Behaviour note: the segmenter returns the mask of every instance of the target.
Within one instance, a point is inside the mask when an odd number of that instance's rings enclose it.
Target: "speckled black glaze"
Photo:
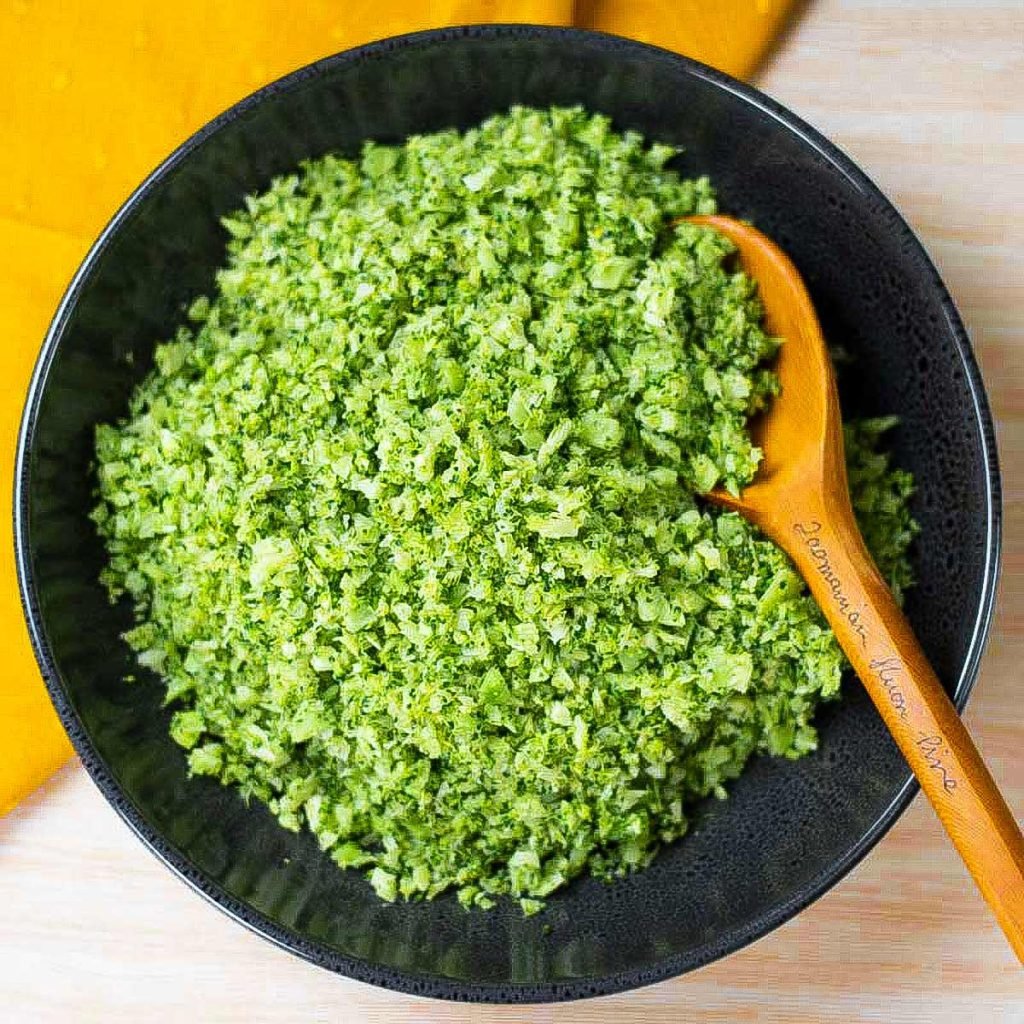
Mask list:
[[[843,703],[821,711],[821,749],[798,763],[759,758],[732,788],[730,800],[701,807],[693,834],[661,854],[650,869],[608,886],[585,878],[552,898],[545,914],[525,920],[515,907],[465,913],[449,898],[426,904],[384,905],[358,874],[338,871],[307,836],[283,832],[265,811],[209,780],[186,781],[182,752],[168,739],[160,686],[151,678],[127,687],[121,678],[135,667],[118,635],[131,619],[127,607],[110,608],[95,578],[104,556],[88,521],[92,425],[123,414],[131,387],[149,367],[153,340],[168,336],[191,297],[209,288],[226,240],[217,218],[300,160],[335,148],[352,154],[364,137],[390,140],[451,125],[467,126],[512,104],[581,104],[611,114],[617,126],[685,146],[680,169],[713,177],[724,211],[751,219],[783,245],[806,277],[828,335],[857,358],[843,385],[846,411],[899,411],[904,419],[893,440],[897,458],[920,481],[915,510],[924,528],[915,558],[920,584],[908,603],[909,615],[939,675],[962,706],[974,681],[991,614],[999,551],[998,471],[986,399],[963,327],[933,267],[905,223],[865,176],[815,131],[757,92],[698,64],[647,46],[580,31],[492,26],[427,33],[372,44],[303,69],[243,101],[184,144],[132,196],[100,237],[70,286],[48,334],[28,397],[16,471],[15,528],[19,574],[33,641],[56,708],[95,783],[143,841],[186,881],[242,923],[317,964],[362,980],[412,993],[465,1000],[518,1001],[561,1000],[617,991],[679,974],[730,952],[780,924],[835,883],[884,834],[915,792],[909,772],[858,683],[848,680]]]

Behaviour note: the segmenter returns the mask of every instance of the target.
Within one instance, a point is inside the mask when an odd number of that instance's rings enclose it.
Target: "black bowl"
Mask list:
[[[110,803],[166,864],[232,916],[282,946],[336,972],[408,992],[466,1000],[529,1001],[566,999],[611,992],[677,975],[736,949],[777,926],[828,889],[880,839],[916,792],[910,773],[858,683],[848,679],[843,702],[821,710],[819,751],[797,763],[760,757],[731,788],[730,800],[702,806],[694,833],[668,849],[646,870],[608,886],[585,878],[553,897],[545,914],[525,919],[514,905],[466,913],[450,898],[419,904],[384,904],[358,873],[340,871],[319,852],[311,836],[283,831],[264,809],[207,779],[187,780],[183,752],[169,739],[161,686],[152,677],[127,686],[122,677],[137,670],[119,635],[131,622],[127,606],[110,607],[96,578],[105,556],[89,521],[93,426],[124,414],[129,393],[150,365],[154,340],[169,336],[192,297],[209,290],[227,238],[217,219],[302,159],[335,149],[352,155],[365,138],[397,141],[412,133],[474,123],[513,104],[579,104],[611,115],[616,125],[685,147],[681,169],[712,176],[724,211],[753,220],[790,253],[809,284],[828,336],[856,357],[843,399],[847,412],[899,412],[903,422],[892,438],[896,457],[919,481],[914,510],[922,526],[908,615],[940,677],[961,706],[975,679],[990,620],[999,553],[998,469],[986,399],[963,327],[935,270],[906,224],[862,172],[815,131],[756,91],[692,61],[637,43],[580,31],[519,26],[434,31],[376,43],[307,67],[244,100],[181,146],[131,197],[96,243],[66,293],[44,344],[27,401],[16,473],[15,529],[20,580],[33,640],[54,703],[85,765]]]

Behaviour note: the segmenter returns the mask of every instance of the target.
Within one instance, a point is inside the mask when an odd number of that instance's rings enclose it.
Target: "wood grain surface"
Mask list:
[[[919,798],[875,851],[836,888],[791,922],[752,946],[700,972],[629,994],[562,1006],[504,1008],[459,1006],[403,997],[332,976],[292,958],[227,919],[173,877],[130,834],[77,766],[69,766],[0,825],[0,1020],[42,1022],[236,1021],[451,1022],[462,1021],[701,1022],[1024,1022],[1024,975],[925,801]],[[864,167],[908,217],[941,269],[972,335],[996,414],[1004,477],[1006,526],[1004,570],[995,629],[966,720],[1018,820],[1024,817],[1024,190],[1024,4],[1019,0],[904,0],[812,0],[757,83],[824,131]]]

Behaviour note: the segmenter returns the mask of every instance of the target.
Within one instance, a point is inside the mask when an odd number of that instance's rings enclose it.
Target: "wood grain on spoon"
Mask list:
[[[785,550],[806,580],[842,646],[1022,963],[1024,959],[1024,838],[986,766],[866,548],[853,514],[847,483],[838,397],[832,365],[809,295],[793,263],[771,240],[747,224],[721,216],[688,217],[688,221],[719,231],[735,242],[743,270],[758,282],[769,332],[784,339],[777,364],[782,394],[751,426],[764,456],[756,478],[738,498],[717,490],[709,498],[744,515]]]

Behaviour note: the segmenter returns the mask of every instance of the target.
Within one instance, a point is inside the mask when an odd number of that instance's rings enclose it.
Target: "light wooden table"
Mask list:
[[[0,825],[0,1021],[125,1021],[545,1021],[898,1022],[1024,1022],[1024,978],[925,802],[920,797],[875,852],[836,888],[798,918],[746,950],[695,974],[626,995],[561,1006],[526,1008],[465,1007],[403,997],[329,975],[278,950],[220,915],[173,877],[134,839],[76,765],[66,769]],[[866,168],[919,231],[954,294],[973,337],[997,416],[1005,485],[1006,540],[1004,575],[995,630],[967,719],[1019,819],[1024,814],[1024,191],[1024,0],[872,2],[868,0],[814,0],[758,84],[824,130]]]

